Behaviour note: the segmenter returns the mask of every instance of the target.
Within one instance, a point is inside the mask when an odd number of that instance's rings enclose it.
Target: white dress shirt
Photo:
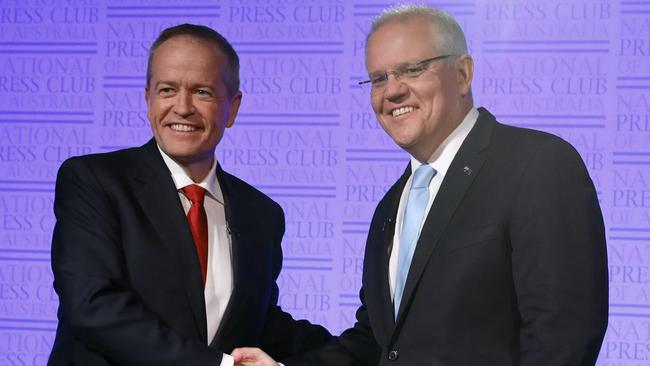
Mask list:
[[[428,214],[431,207],[451,163],[463,142],[475,124],[479,114],[477,109],[473,107],[457,127],[442,143],[426,162],[421,162],[411,156],[411,171],[414,172],[420,164],[427,163],[437,172],[434,176],[429,184],[429,197],[425,211],[425,219]],[[398,261],[400,246],[400,235],[402,228],[405,208],[412,183],[413,174],[408,178],[401,195],[396,218],[395,231],[393,238],[393,243],[389,263],[389,282],[391,299],[394,298],[396,283]],[[420,225],[419,236],[425,220]]]
[[[215,335],[221,322],[233,290],[233,279],[231,245],[225,214],[224,198],[216,176],[216,157],[208,174],[203,181],[196,183],[186,174],[182,167],[158,147],[164,161],[170,171],[186,216],[191,206],[191,201],[182,193],[182,188],[192,184],[196,184],[207,190],[204,201],[204,207],[206,212],[208,225],[208,265],[204,293],[207,324],[207,339],[209,344]],[[232,366],[234,362],[230,355],[224,354],[220,366]]]

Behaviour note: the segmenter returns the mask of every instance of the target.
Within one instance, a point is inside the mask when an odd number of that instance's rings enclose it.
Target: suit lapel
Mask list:
[[[395,223],[398,205],[404,186],[410,175],[410,169],[408,166],[403,174],[388,192],[385,200],[380,203],[375,214],[375,222],[371,227],[368,239],[368,248],[364,265],[368,267],[368,275],[364,287],[365,302],[371,313],[378,311],[381,322],[381,328],[386,336],[391,334],[395,324],[395,320],[389,284],[389,263],[395,229]]]
[[[151,140],[141,148],[143,157],[132,174],[135,180],[134,189],[137,199],[143,208],[143,211],[148,218],[171,253],[175,256],[179,263],[178,270],[182,277],[195,321],[198,333],[203,341],[207,343],[207,325],[202,277],[191,233],[174,182],[168,169],[164,163],[154,140]]]
[[[425,268],[437,244],[447,225],[481,168],[487,155],[484,150],[488,147],[492,130],[495,124],[494,117],[484,109],[480,108],[477,122],[461,146],[450,166],[428,214],[420,235],[408,274],[397,319],[398,325],[404,316],[405,309],[409,306],[411,298]]]
[[[241,196],[233,179],[218,165],[216,171],[217,176],[224,198],[225,215],[231,244],[233,280],[233,287],[232,294],[212,343],[212,345],[225,345],[227,350],[229,340],[238,338],[228,336],[237,330],[238,318],[239,313],[236,309],[245,296],[246,286],[246,268],[252,264],[246,261],[255,256],[245,254],[249,247],[249,242],[245,237],[256,230],[249,230],[250,218],[245,215],[255,209],[248,207],[248,201]]]

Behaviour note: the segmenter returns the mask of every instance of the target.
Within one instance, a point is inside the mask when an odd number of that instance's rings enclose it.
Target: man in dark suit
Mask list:
[[[246,183],[223,171],[214,158],[215,148],[227,128],[233,125],[242,97],[239,87],[239,59],[229,42],[210,28],[185,24],[164,30],[151,47],[147,74],[146,101],[154,138],[142,147],[69,159],[61,167],[57,178],[55,206],[57,221],[53,236],[52,261],[55,288],[60,298],[58,327],[49,365],[232,365],[234,360],[227,353],[237,346],[252,345],[267,347],[278,358],[322,344],[331,337],[324,328],[293,319],[277,306],[278,289],[275,281],[281,269],[282,256],[280,243],[284,232],[284,217],[279,205]]]
[[[470,87],[474,68],[462,30],[453,18],[439,10],[417,6],[402,6],[388,10],[374,22],[365,47],[372,106],[380,124],[392,139],[412,156],[408,168],[378,204],[371,223],[365,253],[360,306],[356,324],[324,348],[285,360],[285,365],[389,365],[574,366],[595,364],[607,325],[608,285],[603,221],[594,187],[580,156],[568,143],[550,134],[499,124],[487,110],[474,108]],[[273,360],[254,349],[239,349],[232,352],[235,359],[261,364],[272,364]]]

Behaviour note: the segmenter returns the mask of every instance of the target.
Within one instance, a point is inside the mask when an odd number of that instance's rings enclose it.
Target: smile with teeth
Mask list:
[[[412,112],[414,109],[414,107],[412,106],[404,106],[406,107],[402,107],[394,109],[392,112],[393,117],[395,117],[408,113]]]
[[[193,132],[197,130],[199,130],[195,127],[190,125],[182,124],[174,123],[176,124],[171,124],[170,127],[172,130],[182,132]]]

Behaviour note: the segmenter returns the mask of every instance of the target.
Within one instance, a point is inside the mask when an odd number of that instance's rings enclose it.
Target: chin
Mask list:
[[[169,146],[166,148],[161,149],[169,156],[175,159],[181,160],[182,159],[186,159],[191,156],[194,152],[188,149],[176,146],[173,146],[169,147]]]
[[[391,136],[391,137],[396,144],[403,148],[409,147],[415,143],[415,136],[411,136],[410,134],[406,135],[407,134],[403,134],[401,135],[397,135]]]

